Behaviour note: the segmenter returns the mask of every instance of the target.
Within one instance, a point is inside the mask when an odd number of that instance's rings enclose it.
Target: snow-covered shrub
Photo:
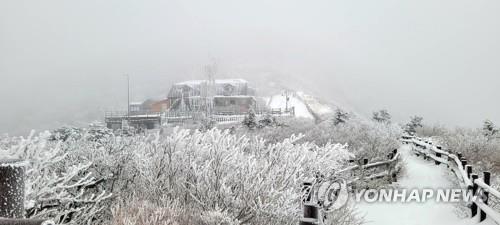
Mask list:
[[[170,203],[163,205],[154,204],[150,202],[133,199],[126,203],[120,203],[112,207],[112,219],[111,224],[114,225],[177,225],[198,224],[202,224],[202,219],[198,216],[194,216],[195,214],[192,210],[186,209],[179,203]]]
[[[316,172],[327,174],[339,169],[350,155],[344,146],[336,144],[327,144],[321,147],[311,143],[296,143],[301,137],[293,136],[278,143],[266,145],[265,140],[256,138],[252,139],[232,135],[228,132],[215,129],[205,132],[196,131],[191,133],[187,130],[176,130],[169,136],[164,138],[157,136],[153,141],[141,143],[136,146],[136,164],[140,173],[137,190],[143,190],[138,194],[142,198],[153,202],[158,200],[160,196],[168,197],[171,201],[178,200],[184,205],[188,205],[205,213],[203,218],[210,216],[223,216],[230,221],[253,224],[287,224],[294,223],[300,216],[300,184],[304,179],[312,176]]]
[[[326,143],[319,145],[305,141],[301,135],[291,135],[287,138],[270,142],[257,136],[245,136],[215,129],[204,131],[175,129],[168,134],[158,133],[151,135],[138,134],[122,136],[113,134],[103,127],[93,131],[85,129],[73,138],[63,140],[53,140],[50,133],[43,133],[38,136],[32,135],[26,139],[3,137],[2,157],[6,152],[10,157],[23,158],[29,160],[26,205],[28,217],[43,217],[71,224],[99,224],[110,222],[117,224],[267,224],[296,224],[300,216],[301,182],[317,173],[328,174],[343,167],[348,158],[352,157],[345,145]]]
[[[277,121],[278,126],[267,126],[260,129],[254,132],[246,130],[246,129],[238,133],[251,137],[260,137],[264,138],[267,143],[273,143],[280,142],[289,137],[293,135],[305,134],[316,126],[313,120],[300,118],[278,118]]]
[[[282,125],[278,120],[278,119],[270,114],[265,114],[258,122],[258,123],[257,127],[261,129],[267,127],[275,127],[282,126]]]
[[[28,138],[17,138],[15,144],[11,144],[8,148],[1,148],[0,152],[3,157],[22,159],[27,160],[26,177],[25,204],[26,216],[30,218],[49,218],[59,223],[78,224],[88,224],[100,221],[99,213],[103,208],[103,202],[112,195],[104,190],[99,189],[98,185],[100,181],[93,176],[88,170],[92,162],[83,160],[76,162],[68,160],[71,153],[63,151],[63,142],[59,141],[53,141],[53,135],[47,131],[36,136],[32,133]]]
[[[335,125],[334,121],[336,117],[334,116],[316,125],[312,120],[292,118],[280,121],[280,126],[274,127],[266,127],[262,129],[256,130],[239,129],[237,133],[246,135],[252,137],[263,137],[267,143],[273,143],[280,142],[292,135],[297,135],[302,134],[305,136],[298,142],[309,142],[323,145],[329,142],[347,144],[349,147],[349,151],[355,154],[357,158],[367,158],[374,160],[385,159],[388,152],[399,147],[399,139],[402,133],[402,129],[397,124],[389,123],[382,123],[360,118],[352,114],[349,119]]]
[[[417,136],[424,137],[435,137],[444,136],[448,131],[448,130],[444,125],[438,124],[431,125],[423,124],[422,127],[417,128],[416,130]]]
[[[484,170],[490,170],[496,174],[500,174],[500,139],[491,139],[485,136],[481,129],[476,129],[457,128],[457,129],[448,131],[440,138],[439,142],[452,152],[461,152],[466,157],[469,162],[474,164],[474,165],[480,172]]]
[[[475,129],[458,128],[453,130],[447,130],[441,137],[433,137],[433,142],[436,142],[444,146],[446,150],[455,153],[462,153],[467,160],[468,163],[472,165],[474,173],[481,175],[483,171],[488,171],[492,173],[492,179],[491,181],[493,189],[500,190],[500,139],[492,139],[491,136],[485,135],[484,130],[479,128]],[[491,205],[500,211],[500,204],[499,206],[500,199],[492,198],[490,201]]]
[[[356,117],[353,117],[343,123],[339,123],[335,126],[331,121],[327,120],[318,125],[313,129],[305,133],[305,140],[319,144],[323,144],[328,142],[341,143],[347,143],[350,151],[355,154],[357,158],[367,158],[371,160],[384,159],[388,152],[399,147],[399,139],[402,132],[401,128],[396,125],[387,123],[380,123]]]
[[[69,139],[77,139],[81,138],[82,130],[81,128],[71,127],[62,127],[51,132],[50,135],[49,140],[52,141],[65,141]]]
[[[101,127],[92,127],[90,128],[84,132],[81,132],[84,134],[82,135],[85,139],[85,140],[90,142],[103,144],[110,138],[114,135],[112,130],[110,129],[105,128]]]

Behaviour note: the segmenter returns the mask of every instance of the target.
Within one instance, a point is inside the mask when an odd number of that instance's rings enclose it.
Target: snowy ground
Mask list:
[[[333,111],[332,107],[320,102],[318,99],[310,95],[308,95],[303,92],[299,91],[300,92],[296,92],[297,97],[299,98],[307,104],[308,104],[312,111],[316,112],[315,113],[320,115],[325,114],[332,113]]]
[[[312,119],[314,118],[307,108],[307,107],[304,102],[297,98],[298,97],[291,96],[288,103],[288,108],[295,107],[295,113],[296,117],[299,117]],[[270,98],[267,103],[270,108],[279,108],[283,110],[285,110],[286,106],[286,99],[284,96],[280,95],[275,95]]]
[[[288,104],[288,107],[295,107],[295,116],[303,118],[314,119],[314,115],[319,116],[333,112],[333,109],[328,105],[319,101],[318,99],[310,95],[308,95],[303,92],[298,91],[291,94]],[[286,98],[281,95],[275,95],[268,98],[264,98],[267,104],[270,108],[279,108],[285,111],[286,105]]]
[[[465,213],[459,209],[459,205],[452,203],[438,203],[434,201],[429,201],[422,203],[367,203],[363,202],[357,204],[360,214],[365,215],[366,225],[460,225],[477,224],[478,218],[469,219]],[[401,188],[457,188],[451,181],[452,178],[445,165],[437,166],[432,162],[423,160],[410,153],[412,147],[408,146],[403,146],[401,150],[405,166],[404,173],[397,184]],[[488,220],[480,224],[487,225],[494,225],[494,222]]]

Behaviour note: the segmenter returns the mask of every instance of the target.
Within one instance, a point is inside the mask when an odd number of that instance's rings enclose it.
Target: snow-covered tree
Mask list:
[[[339,108],[335,111],[333,119],[333,123],[335,126],[346,122],[349,118],[349,113],[346,112]]]
[[[216,124],[216,122],[212,117],[205,115],[207,114],[202,114],[202,118],[198,121],[200,122],[199,127],[200,130],[203,131],[209,130],[214,128]]]
[[[253,109],[250,109],[248,113],[244,118],[243,123],[242,121],[243,125],[244,125],[250,129],[252,129],[256,128],[258,124],[257,125],[257,120],[255,112]]]
[[[414,134],[416,133],[416,129],[420,127],[423,127],[422,123],[423,119],[423,117],[418,116],[414,116],[412,117],[411,117],[409,122],[405,125],[405,132],[409,134]]]
[[[390,123],[392,118],[390,114],[389,114],[387,110],[383,109],[375,112],[373,112],[372,119],[377,122],[386,123]]]
[[[499,130],[492,121],[488,120],[485,120],[483,126],[483,133],[485,137],[489,140],[490,140],[496,137],[499,131]]]

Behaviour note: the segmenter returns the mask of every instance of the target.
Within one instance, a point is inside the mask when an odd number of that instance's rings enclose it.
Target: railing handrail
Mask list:
[[[394,162],[395,161],[397,161],[400,157],[400,153],[396,153],[391,159],[383,161],[375,162],[368,164],[362,166],[363,169],[369,169],[381,167]],[[360,169],[360,165],[353,165],[340,170],[335,173],[336,175],[348,172],[355,170]]]
[[[500,213],[499,213],[492,208],[485,204],[480,198],[477,198],[473,200],[474,203],[497,223],[500,223]]]
[[[480,198],[475,198],[473,199],[471,208],[473,217],[477,212],[477,208],[481,209],[480,220],[482,222],[488,216],[496,222],[500,224],[500,213],[488,205],[488,199],[490,194],[500,199],[500,192],[489,185],[490,173],[485,171],[483,179],[478,179],[477,175],[472,175],[472,166],[467,164],[466,160],[462,159],[457,155],[440,149],[433,144],[420,141],[415,138],[412,139],[404,139],[403,143],[412,143],[418,147],[422,146],[425,149],[413,148],[418,152],[434,160],[437,162],[447,164],[447,165],[454,164],[458,170],[460,174],[460,177],[467,188],[470,188],[475,191],[480,188],[484,190],[486,200],[484,201]],[[445,160],[439,156],[445,156],[452,160]],[[431,155],[430,151],[435,152]],[[427,152],[423,150],[429,150]],[[455,173],[458,177],[459,175]]]
[[[498,198],[500,198],[500,192],[489,185],[488,185],[485,183],[480,179],[477,179],[473,181],[476,184],[480,187],[484,189],[489,193],[493,195]]]
[[[355,170],[361,170],[360,175],[358,176],[352,176],[352,179],[342,179],[346,187],[360,180],[364,181],[367,180],[372,180],[381,178],[388,177],[390,182],[395,182],[397,179],[397,172],[395,169],[397,164],[395,162],[400,159],[400,154],[395,150],[389,153],[390,159],[382,161],[370,163],[369,165],[367,159],[363,159],[361,163],[365,165],[355,165],[349,166],[345,168],[335,172],[331,177],[325,180],[343,178],[342,173],[351,172]],[[303,218],[300,219],[300,224],[318,224],[319,218],[318,213],[320,209],[320,206],[312,200],[314,191],[314,187],[318,188],[318,183],[321,187],[321,182],[317,183],[314,180],[312,181],[303,182],[302,191],[303,189],[303,209],[304,213]],[[367,170],[380,167],[385,167],[385,170],[372,174],[368,174],[365,176],[364,170]],[[310,214],[311,210],[316,213]]]

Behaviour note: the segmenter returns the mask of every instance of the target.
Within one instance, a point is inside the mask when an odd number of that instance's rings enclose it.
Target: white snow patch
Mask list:
[[[294,107],[295,109],[295,117],[307,118],[312,119],[314,118],[308,110],[306,104],[296,97],[292,96],[290,96],[290,98],[288,102],[288,108]],[[286,100],[285,96],[279,95],[275,95],[268,99],[267,105],[271,108],[274,109],[278,108],[284,111],[286,108]]]
[[[299,96],[306,104],[308,104],[312,111],[319,115],[331,113],[333,112],[333,110],[330,106],[323,104],[316,98],[310,95],[305,94],[304,92],[299,91],[295,93]]]
[[[454,225],[477,224],[474,219],[463,219],[457,216],[457,206],[452,203],[440,203],[430,200],[423,203],[414,202],[410,203],[367,203],[363,202],[357,204],[358,209],[364,214],[368,225]],[[410,146],[405,146],[400,149],[404,157],[406,175],[402,177],[398,183],[401,188],[456,188],[447,177],[449,173],[444,165],[437,166],[432,162],[426,161],[411,154]],[[483,224],[491,224],[488,222]]]

